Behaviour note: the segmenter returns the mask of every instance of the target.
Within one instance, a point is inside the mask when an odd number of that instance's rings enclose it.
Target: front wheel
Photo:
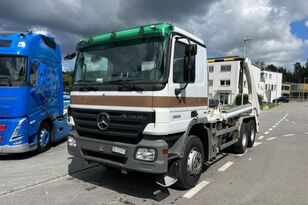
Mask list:
[[[51,130],[48,124],[49,123],[43,122],[41,126],[40,127],[38,135],[38,146],[37,150],[40,154],[41,153],[49,149],[50,148],[51,140]]]
[[[203,145],[201,141],[197,136],[191,135],[190,135],[187,143],[185,147],[184,154],[183,158],[179,160],[178,173],[178,180],[177,185],[182,188],[187,189],[194,187],[198,182],[201,174],[202,172],[204,161],[204,152]]]

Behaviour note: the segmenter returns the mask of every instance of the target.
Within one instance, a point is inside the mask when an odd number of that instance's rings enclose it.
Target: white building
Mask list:
[[[233,104],[237,95],[239,94],[239,86],[240,64],[240,59],[237,55],[236,57],[231,57],[215,58],[216,61],[221,59],[232,58],[239,59],[237,60],[216,62],[208,63],[209,75],[209,98],[218,100],[224,104]],[[258,93],[263,96],[265,102],[270,102],[277,97],[281,97],[281,92],[282,74],[273,72],[266,71],[262,71],[258,66],[251,63],[248,58],[248,63],[250,68],[253,69],[253,77],[252,82],[254,83]],[[248,88],[245,76],[244,79],[244,93],[248,93]],[[278,87],[278,93],[276,91]]]
[[[277,98],[282,96],[282,89],[281,91],[282,85],[282,73],[275,72],[269,71],[261,71],[261,82],[262,88],[260,93],[263,97],[263,101],[266,102],[273,102],[273,100]]]

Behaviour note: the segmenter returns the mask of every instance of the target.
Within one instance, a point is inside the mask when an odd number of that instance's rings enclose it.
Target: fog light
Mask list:
[[[73,147],[77,147],[77,144],[75,138],[71,136],[68,136],[67,141],[69,146]]]
[[[138,148],[136,154],[135,158],[138,160],[147,161],[153,161],[155,160],[156,150],[152,148]]]

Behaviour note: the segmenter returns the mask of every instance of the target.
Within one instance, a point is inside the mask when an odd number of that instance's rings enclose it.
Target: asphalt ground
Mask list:
[[[242,155],[227,153],[220,155],[217,160],[205,166],[206,168],[200,179],[199,184],[191,190],[180,190],[175,187],[164,189],[157,185],[151,176],[139,174],[124,174],[116,170],[109,170],[97,164],[86,164],[82,161],[67,154],[66,142],[61,142],[46,152],[39,155],[31,154],[16,156],[0,156],[0,204],[41,204],[152,204],[259,204],[308,204],[308,103],[287,103],[270,110],[262,111],[260,119],[261,127],[254,147],[248,149],[246,153]],[[163,200],[159,201],[152,193],[160,189]]]

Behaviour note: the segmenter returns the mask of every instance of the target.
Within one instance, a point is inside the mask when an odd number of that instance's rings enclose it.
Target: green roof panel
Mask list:
[[[81,49],[106,43],[111,43],[117,41],[135,39],[149,37],[164,37],[164,38],[168,37],[170,33],[174,30],[174,26],[168,23],[157,23],[159,24],[154,24],[137,27],[127,29],[114,32],[106,33],[101,34],[89,37],[87,39],[83,40],[78,43],[77,48],[78,50]]]

